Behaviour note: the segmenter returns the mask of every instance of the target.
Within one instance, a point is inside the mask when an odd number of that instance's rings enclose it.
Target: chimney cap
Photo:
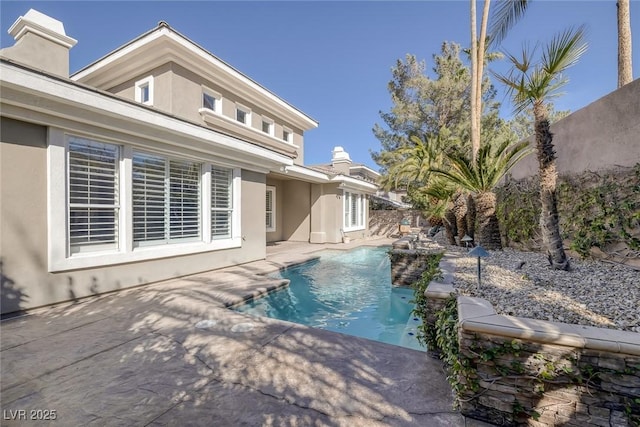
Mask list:
[[[20,16],[9,29],[8,32],[16,41],[23,37],[26,33],[30,32],[38,35],[44,38],[68,48],[73,47],[78,41],[66,35],[63,23],[34,9],[30,9],[24,16]]]
[[[352,162],[349,155],[344,149],[343,147],[339,146],[335,146],[332,151],[332,163],[350,163]]]

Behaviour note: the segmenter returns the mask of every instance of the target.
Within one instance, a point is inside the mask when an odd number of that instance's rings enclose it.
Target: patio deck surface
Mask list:
[[[323,248],[346,249],[362,244],[387,244],[392,241],[378,240],[334,245],[316,245],[287,243],[269,246],[267,260],[199,274],[37,310],[0,323],[0,348],[2,425],[200,426],[488,426],[464,417],[452,409],[452,395],[440,362],[421,352],[272,319],[253,317],[228,310],[225,306],[284,284],[281,280],[268,279],[261,274],[315,257],[313,252]],[[54,421],[40,421],[32,418],[51,414],[55,411]]]

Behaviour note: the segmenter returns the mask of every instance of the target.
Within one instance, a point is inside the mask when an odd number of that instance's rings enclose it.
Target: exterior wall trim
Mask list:
[[[58,104],[81,108],[89,114],[95,114],[95,125],[104,127],[104,116],[122,120],[146,127],[151,135],[158,134],[158,129],[165,132],[164,141],[173,145],[182,145],[194,150],[194,145],[188,143],[185,137],[197,140],[201,145],[204,141],[209,153],[214,149],[221,149],[227,151],[223,157],[233,156],[255,165],[261,171],[274,169],[294,164],[291,158],[275,152],[191,123],[172,117],[161,114],[153,109],[107,96],[99,92],[80,87],[76,84],[65,82],[47,75],[42,75],[1,61],[0,70],[2,77],[1,88],[11,88],[26,94],[31,94]],[[3,93],[2,104],[22,106],[32,111],[33,106],[26,102],[22,103],[17,100],[8,100]],[[66,117],[60,108],[48,108],[47,112],[63,118],[77,119],[77,117]],[[175,135],[175,139],[168,138]]]

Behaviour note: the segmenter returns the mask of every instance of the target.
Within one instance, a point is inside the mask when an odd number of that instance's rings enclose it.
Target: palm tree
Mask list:
[[[480,34],[478,37],[477,32],[476,0],[470,0],[471,36],[471,94],[470,109],[472,157],[475,161],[480,145],[481,120],[482,112],[482,89],[483,71],[486,51],[487,27],[490,5],[490,0],[484,0],[483,13],[480,26]]]
[[[630,19],[630,0],[618,0],[616,4],[617,10],[618,52],[618,88],[633,81],[632,68],[632,41]],[[490,33],[492,37],[492,42],[500,42],[505,38],[508,31],[525,13],[528,7],[531,2],[527,0],[498,0],[496,7],[493,11],[492,16],[492,24],[490,28]]]
[[[435,167],[440,168],[445,167],[446,158],[445,153],[455,145],[455,139],[445,136],[448,132],[442,132],[435,137],[411,135],[410,139],[412,145],[405,146],[394,152],[395,160],[389,168],[388,173],[381,181],[382,186],[386,188],[397,188],[404,185],[407,189],[414,188],[422,197],[427,199],[424,204],[426,215],[443,219],[448,240],[450,244],[456,245],[455,235],[461,239],[466,231],[466,197],[463,198],[459,188],[434,177],[430,170]]]
[[[568,82],[562,73],[575,64],[587,49],[587,45],[584,41],[586,27],[582,26],[576,29],[568,29],[554,37],[544,49],[538,62],[533,62],[534,50],[523,49],[521,59],[509,54],[506,55],[512,64],[512,68],[508,75],[492,74],[507,86],[508,92],[512,96],[516,112],[521,112],[529,106],[533,106],[536,147],[539,166],[541,209],[540,223],[543,242],[546,247],[550,263],[554,269],[569,270],[569,263],[564,250],[559,228],[556,192],[557,174],[553,141],[553,135],[550,131],[547,104],[551,98],[559,95],[558,90]]]
[[[475,194],[475,204],[477,219],[477,229],[476,240],[487,249],[502,249],[499,226],[496,213],[496,196],[493,190],[504,176],[514,165],[531,152],[528,142],[524,141],[514,144],[509,141],[505,141],[501,144],[494,146],[487,144],[479,148],[475,161],[464,154],[459,152],[447,153],[446,156],[450,165],[450,170],[433,168],[432,172],[440,176],[449,182],[465,189]]]
[[[618,40],[618,87],[621,87],[633,80],[632,73],[632,52],[631,37],[630,14],[630,0],[618,0],[617,5]]]
[[[424,213],[430,216],[442,219],[445,229],[445,233],[449,244],[456,245],[456,241],[455,236],[458,234],[456,222],[456,217],[453,208],[453,199],[458,192],[458,188],[445,180],[434,178],[429,185],[423,188],[424,194],[430,198]]]

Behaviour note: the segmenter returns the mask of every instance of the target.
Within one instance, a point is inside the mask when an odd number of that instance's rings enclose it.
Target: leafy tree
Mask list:
[[[557,174],[552,134],[549,129],[549,114],[548,105],[549,99],[559,95],[558,90],[568,82],[563,73],[577,62],[587,48],[585,41],[585,28],[582,26],[576,29],[569,29],[557,35],[543,49],[541,56],[535,61],[536,48],[530,51],[524,46],[520,58],[510,54],[506,54],[513,67],[507,75],[493,74],[505,85],[512,98],[517,112],[521,112],[532,106],[534,115],[536,147],[539,166],[540,192],[542,210],[540,221],[543,242],[546,247],[550,263],[554,269],[569,269],[569,262],[565,254],[559,228],[556,189]]]
[[[393,106],[389,112],[379,112],[384,124],[375,124],[373,131],[376,138],[380,140],[382,150],[371,153],[373,159],[381,168],[383,175],[389,167],[403,159],[398,157],[396,152],[401,148],[414,145],[411,139],[412,135],[423,135],[436,136],[443,132],[463,137],[469,114],[469,72],[460,58],[460,46],[454,43],[444,42],[440,54],[433,57],[434,66],[433,71],[435,78],[430,78],[426,73],[426,62],[418,61],[414,55],[407,55],[404,61],[398,60],[392,71],[392,79],[388,85]]]

